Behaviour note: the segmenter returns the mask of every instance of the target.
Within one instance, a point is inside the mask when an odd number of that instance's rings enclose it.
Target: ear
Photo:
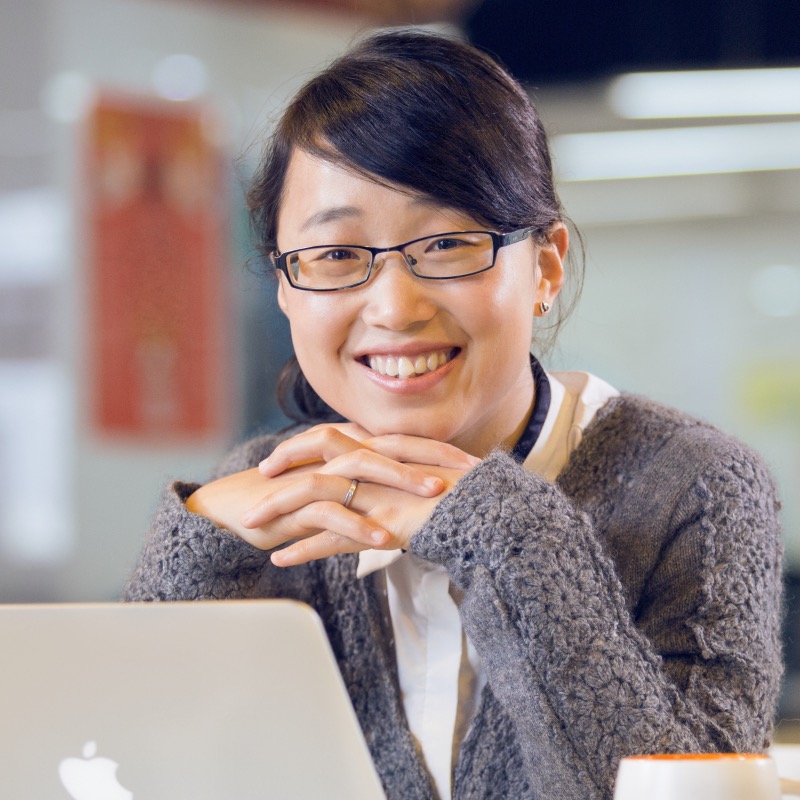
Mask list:
[[[563,285],[564,279],[564,263],[569,247],[569,235],[568,230],[564,224],[560,222],[553,225],[548,234],[547,242],[538,248],[537,269],[537,280],[534,316],[543,316],[539,304],[544,301],[551,306]]]
[[[280,309],[286,316],[288,316],[287,307],[288,306],[286,296],[285,276],[280,271],[276,271],[278,284],[277,291],[277,302]]]

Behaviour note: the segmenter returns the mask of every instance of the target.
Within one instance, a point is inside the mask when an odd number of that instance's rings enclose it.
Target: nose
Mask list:
[[[415,276],[409,269],[409,265],[413,267],[414,260],[397,252],[380,253],[376,258],[370,282],[363,288],[365,300],[362,317],[367,324],[392,330],[405,330],[416,325],[430,321],[436,313],[437,307],[433,297],[435,287],[429,286],[431,282]]]

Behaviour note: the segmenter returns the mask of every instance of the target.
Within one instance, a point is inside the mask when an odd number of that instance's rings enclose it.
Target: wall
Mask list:
[[[245,413],[249,422],[275,413],[270,400],[245,409],[244,367],[274,371],[289,349],[284,331],[276,326],[270,287],[244,268],[246,248],[239,174],[248,172],[273,113],[306,76],[343,49],[362,24],[339,16],[293,10],[290,6],[264,11],[232,11],[228,6],[119,0],[36,0],[24,4],[3,0],[0,48],[10,63],[3,80],[0,108],[26,111],[47,140],[32,157],[0,160],[0,230],[20,232],[20,220],[29,220],[23,256],[0,249],[0,283],[6,308],[18,298],[20,282],[44,287],[50,305],[31,324],[40,324],[44,315],[53,333],[36,357],[0,358],[0,431],[3,442],[0,469],[0,601],[37,600],[96,600],[116,598],[135,557],[162,485],[171,478],[202,479],[231,441],[241,436]],[[227,428],[211,439],[195,444],[145,444],[98,434],[88,421],[88,347],[83,143],[83,114],[88,94],[104,87],[152,97],[154,70],[166,55],[191,54],[205,65],[208,85],[202,99],[223,121],[220,143],[229,165],[231,257],[226,267],[231,285],[231,415]],[[247,329],[265,335],[246,352],[241,340]],[[32,252],[35,241],[46,243],[45,252]],[[10,115],[1,118],[8,132]]]
[[[586,284],[578,311],[563,332],[550,362],[553,366],[594,370],[621,389],[639,392],[693,413],[737,435],[763,454],[778,479],[783,501],[783,521],[788,564],[800,566],[800,263],[797,232],[800,227],[800,170],[779,170],[598,181],[561,182],[560,194],[567,211],[582,233],[586,246]],[[606,85],[598,82],[552,92],[535,90],[548,130],[555,137],[556,165],[558,169],[558,136],[567,132],[629,129],[632,123],[614,117],[606,101]],[[697,121],[669,120],[640,124],[640,128],[697,125]],[[730,124],[731,120],[704,120],[705,125]]]

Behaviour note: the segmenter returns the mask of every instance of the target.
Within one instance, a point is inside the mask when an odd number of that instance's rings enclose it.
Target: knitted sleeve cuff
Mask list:
[[[199,485],[175,482],[165,490],[158,510],[148,532],[141,558],[124,594],[125,600],[185,599],[217,599],[246,596],[259,577],[271,553],[259,550],[233,534],[215,525],[211,520],[188,511],[184,502]]]
[[[587,523],[583,514],[577,511],[554,485],[543,478],[527,471],[505,453],[498,451],[491,454],[462,478],[448,496],[442,500],[426,523],[411,539],[410,548],[421,558],[446,566],[454,583],[462,589],[468,588],[473,570],[479,566],[494,573],[522,555],[522,549],[538,539],[543,547],[560,544],[565,530],[576,524],[584,528]]]

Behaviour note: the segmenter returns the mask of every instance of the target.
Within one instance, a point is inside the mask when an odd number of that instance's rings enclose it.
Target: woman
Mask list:
[[[432,35],[396,30],[367,39],[303,88],[283,116],[250,195],[258,236],[278,279],[278,303],[289,319],[297,362],[283,393],[302,425],[242,444],[222,465],[218,479],[202,487],[178,483],[168,489],[126,593],[129,600],[290,596],[310,603],[320,613],[389,798],[609,798],[619,758],[633,753],[762,750],[768,743],[781,672],[779,630],[781,551],[772,482],[759,458],[710,426],[644,399],[619,393],[594,376],[578,373],[546,374],[529,351],[542,352],[543,333],[558,316],[569,238],[554,189],[545,134],[526,94],[498,65],[469,46]]]

